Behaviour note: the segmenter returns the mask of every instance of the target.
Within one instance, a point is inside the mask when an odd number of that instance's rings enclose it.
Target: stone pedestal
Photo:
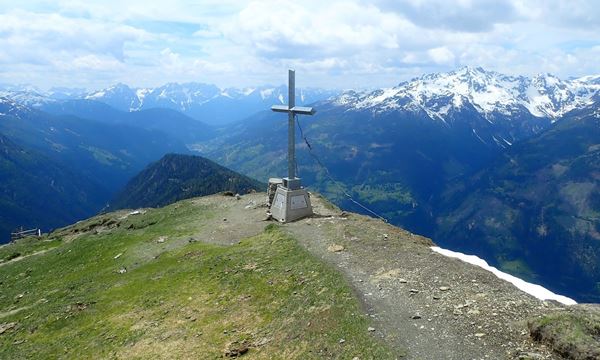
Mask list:
[[[275,196],[276,191],[278,186],[283,184],[283,179],[279,178],[269,178],[267,192],[267,203],[269,208],[271,207]]]
[[[270,210],[273,218],[281,222],[291,222],[306,217],[311,216],[313,213],[309,195],[305,188],[301,188],[292,190],[280,185],[278,185],[271,208]]]

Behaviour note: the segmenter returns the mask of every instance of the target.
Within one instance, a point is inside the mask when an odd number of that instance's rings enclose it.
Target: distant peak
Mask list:
[[[126,84],[122,83],[118,83],[108,88],[111,89],[130,89],[130,87]]]
[[[483,67],[479,66],[473,67],[475,66],[465,65],[467,66],[463,66],[458,69],[457,72],[462,73],[488,73],[491,71],[486,71]]]
[[[559,79],[558,77],[551,73],[545,72],[547,73],[539,73],[537,74],[532,78],[537,79],[544,79],[548,78],[555,79]]]

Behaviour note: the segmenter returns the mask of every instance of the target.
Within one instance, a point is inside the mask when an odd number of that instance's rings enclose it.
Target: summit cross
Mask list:
[[[311,107],[300,107],[295,105],[295,70],[290,69],[288,72],[288,105],[272,105],[271,110],[275,112],[281,112],[288,113],[288,177],[283,179],[285,187],[289,188],[291,190],[300,189],[300,180],[296,176],[295,143],[295,116],[299,114],[302,115],[313,115],[316,111]]]

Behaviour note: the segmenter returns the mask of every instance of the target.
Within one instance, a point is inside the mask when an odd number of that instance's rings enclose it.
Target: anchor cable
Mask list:
[[[351,202],[378,218],[387,223],[389,222],[386,218],[367,207],[356,200],[345,190],[342,183],[336,180],[331,174],[329,170],[323,163],[320,159],[314,152],[312,146],[307,138],[304,134],[303,130],[299,121],[299,118],[297,114],[294,114],[301,136],[308,148],[310,155],[324,172],[327,178],[335,185],[339,188],[341,193],[348,198]]]

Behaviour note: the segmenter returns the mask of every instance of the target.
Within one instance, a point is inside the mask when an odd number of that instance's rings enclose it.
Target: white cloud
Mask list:
[[[126,25],[102,22],[87,19],[77,18],[77,19],[65,17],[59,14],[42,14],[20,11],[15,11],[10,13],[0,14],[0,42],[7,45],[9,49],[21,50],[26,49],[34,50],[38,48],[55,52],[91,52],[107,54],[122,60],[125,54],[123,50],[125,43],[142,39],[149,34],[142,31]]]
[[[98,71],[106,71],[119,70],[123,69],[124,65],[123,63],[111,57],[104,57],[92,54],[88,54],[90,55],[79,56],[73,59],[73,61],[67,65],[71,65],[76,69],[91,70]],[[74,69],[68,66],[67,67],[68,70],[72,70]]]
[[[447,64],[448,65],[452,65],[455,59],[455,55],[447,47],[443,46],[428,50],[427,52],[430,57],[436,64],[443,65]]]
[[[299,80],[315,86],[359,87],[389,86],[424,72],[449,70],[462,65],[474,65],[512,74],[532,74],[538,72],[554,72],[563,77],[600,73],[597,63],[600,53],[600,10],[595,1],[523,0],[374,0],[316,1],[267,0],[255,1],[218,0],[160,2],[109,0],[32,0],[19,3],[0,3],[0,47],[4,50],[0,55],[0,82],[31,82],[38,86],[69,85],[101,87],[117,81],[140,86],[150,86],[169,81],[196,81],[213,82],[223,86],[247,86],[284,82],[286,67],[294,67],[303,73]]]
[[[413,25],[393,14],[387,14],[370,5],[363,6],[349,1],[329,3],[310,8],[293,1],[269,1],[253,1],[229,22],[223,25],[223,32],[226,37],[234,42],[247,47],[256,54],[281,58],[300,57],[326,57],[335,54],[347,55],[349,53],[367,48],[374,50],[379,49],[399,49],[399,35],[406,31],[411,31]]]

